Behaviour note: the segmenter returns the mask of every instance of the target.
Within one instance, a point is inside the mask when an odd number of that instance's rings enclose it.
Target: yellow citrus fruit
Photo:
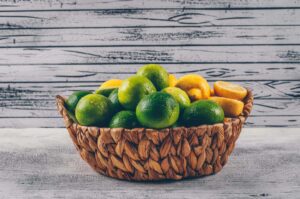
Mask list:
[[[207,81],[202,76],[194,74],[189,74],[180,78],[177,82],[175,86],[180,88],[188,93],[189,96],[192,100],[207,99],[210,97],[210,87]]]
[[[215,96],[214,89],[212,87],[210,90],[210,96]]]
[[[122,80],[118,79],[111,79],[105,82],[99,87],[100,89],[103,88],[117,88],[122,84]]]
[[[189,90],[188,89],[187,93],[190,98],[192,101],[197,101],[195,100],[201,99],[202,95],[202,93],[200,89],[198,88],[193,88]]]
[[[213,96],[215,97],[210,97],[209,99],[219,104],[222,108],[224,110],[225,116],[232,117],[234,117],[240,115],[242,113],[244,105],[244,103],[238,100],[222,97],[217,97]]]
[[[107,97],[108,97],[113,90],[117,88],[119,88],[122,83],[122,80],[118,79],[111,79],[107,81],[102,84],[95,92],[97,94],[103,95]]]
[[[216,81],[214,84],[214,91],[217,96],[219,96],[233,99],[242,100],[244,99],[247,94],[247,90],[243,87],[236,84],[231,83],[222,81]]]
[[[170,74],[169,73],[168,79],[169,83],[169,87],[174,87],[176,85],[177,81],[176,77],[174,76],[176,75]]]

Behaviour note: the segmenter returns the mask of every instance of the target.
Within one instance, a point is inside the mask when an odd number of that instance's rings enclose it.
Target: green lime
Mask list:
[[[80,124],[86,126],[102,126],[106,125],[109,120],[111,119],[112,113],[112,104],[108,98],[104,96],[97,94],[89,94],[80,99],[76,107],[75,114],[76,118],[79,123]]]
[[[124,108],[131,110],[135,110],[136,107],[138,103],[143,97],[156,91],[155,87],[154,86],[149,79],[145,78],[146,77],[134,75],[123,81],[118,91],[118,97],[119,101]]]
[[[174,128],[181,127],[185,125],[182,125],[182,123],[178,121],[176,122],[170,127]]]
[[[114,89],[116,90],[112,90],[114,91],[112,92],[111,93],[108,98],[110,98],[108,99],[112,102],[113,108],[115,113],[121,111],[123,108],[119,101],[118,96],[118,89]]]
[[[190,100],[186,92],[179,88],[175,87],[167,87],[162,90],[162,92],[164,92],[168,93],[173,96],[175,100],[179,103],[180,109],[182,111],[190,105]]]
[[[76,91],[72,93],[68,98],[65,103],[66,105],[67,110],[72,113],[76,112],[75,111],[75,107],[76,109],[77,104],[81,98],[89,94],[91,94],[91,92],[89,91]]]
[[[196,126],[204,124],[212,124],[219,123],[223,122],[224,118],[224,112],[220,105],[210,100],[199,100],[197,101],[192,103],[189,107],[185,109],[183,116],[183,121],[186,126]]]
[[[156,92],[154,93],[149,95],[143,98],[139,103],[136,109],[136,114],[139,121],[142,125],[146,127],[159,129],[168,127],[174,124],[177,120],[178,119],[180,110],[178,102],[173,98],[170,94],[161,92]]]
[[[110,122],[109,127],[112,128],[125,128],[130,129],[138,127],[138,121],[136,117],[136,114],[132,111],[121,111],[114,115]]]
[[[158,91],[162,90],[164,88],[169,86],[169,81],[168,83],[169,77],[169,75],[167,71],[161,66],[157,64],[149,64],[142,67],[138,70],[137,75],[140,75],[148,78],[154,85]]]
[[[101,88],[97,90],[96,89],[95,93],[101,95],[108,97],[116,88]]]
[[[67,108],[67,113],[72,120],[76,123],[78,123],[77,118],[76,120],[75,113],[74,112],[70,112]]]
[[[110,79],[102,83],[100,87],[95,91],[96,94],[100,94],[105,96],[108,97],[112,91],[120,86],[122,82],[122,80],[118,79]]]

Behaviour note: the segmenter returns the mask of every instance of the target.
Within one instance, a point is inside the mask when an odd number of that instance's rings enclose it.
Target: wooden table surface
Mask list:
[[[176,182],[146,183],[140,183],[121,181],[102,176],[94,172],[80,157],[70,139],[66,129],[0,129],[0,198],[10,199],[25,198],[114,198],[126,199],[139,198],[189,199],[202,198],[282,198],[286,199],[293,198],[299,198],[300,192],[300,128],[249,128],[243,130],[233,153],[230,157],[228,163],[221,172],[215,175],[198,179],[183,180]]]

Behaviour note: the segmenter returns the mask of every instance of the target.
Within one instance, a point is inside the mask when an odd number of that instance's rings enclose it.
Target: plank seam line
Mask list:
[[[263,24],[243,25],[242,24],[236,25],[185,25],[171,26],[167,25],[155,26],[109,26],[93,26],[79,27],[73,26],[75,27],[13,27],[1,28],[1,26],[5,26],[7,24],[0,24],[0,30],[29,30],[34,29],[32,30],[49,29],[113,29],[140,28],[188,28],[196,28],[203,27],[201,28],[214,27],[285,27],[289,26],[293,27],[296,26],[300,26],[300,24]]]
[[[158,64],[167,64],[171,65],[186,64],[208,64],[206,65],[213,64],[294,64],[299,65],[300,63],[300,61],[264,61],[250,62],[252,61],[246,62],[154,62],[148,61],[150,62],[116,62],[96,63],[98,62],[92,63],[4,63],[6,64],[0,63],[0,66],[14,66],[33,65],[31,66],[39,65],[43,66],[64,65],[66,66],[71,65],[133,65],[133,64],[137,65],[141,65],[153,63]]]
[[[107,8],[103,9],[99,8],[97,9],[93,8],[77,9],[41,9],[13,10],[14,9],[8,10],[1,10],[0,13],[15,12],[74,12],[95,11],[144,11],[157,11],[164,10],[162,11],[169,10],[191,10],[195,11],[196,10],[223,10],[227,11],[236,10],[287,10],[291,9],[294,10],[300,9],[300,7],[298,6],[280,6],[274,7],[276,6],[262,7],[223,7],[207,8],[201,7],[203,8],[196,8],[181,6],[183,7],[158,8]]]
[[[36,46],[0,46],[0,49],[7,48],[28,48],[32,49],[39,48],[92,48],[99,47],[103,48],[124,47],[170,47],[199,47],[204,46],[206,47],[233,46],[237,47],[242,46],[300,46],[300,43],[291,43],[265,44],[253,43],[255,44],[163,44],[159,45],[151,44],[144,45],[146,44],[136,45],[56,45],[50,46],[52,45]]]

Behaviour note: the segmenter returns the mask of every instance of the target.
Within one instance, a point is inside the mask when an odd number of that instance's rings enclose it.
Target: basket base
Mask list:
[[[173,180],[177,180],[204,177],[217,173],[222,169],[227,162],[229,156],[234,149],[235,143],[241,132],[242,125],[237,118],[232,125],[220,124],[212,128],[205,126],[196,127],[190,131],[185,131],[185,129],[179,128],[172,129],[167,132],[159,132],[161,134],[169,134],[165,137],[173,137],[180,132],[185,132],[181,137],[177,145],[173,142],[170,147],[167,147],[168,138],[165,138],[159,145],[155,145],[149,141],[151,143],[149,147],[149,155],[143,159],[137,159],[143,156],[141,150],[139,156],[139,145],[143,145],[143,141],[136,145],[132,139],[130,143],[126,138],[126,149],[123,145],[123,152],[118,156],[118,150],[122,142],[110,143],[103,142],[103,138],[100,134],[107,136],[115,133],[107,129],[100,130],[98,138],[93,139],[88,130],[84,127],[74,124],[68,128],[71,137],[82,158],[98,173],[106,176],[122,180],[135,181],[150,181]],[[188,148],[188,152],[183,151],[182,147]],[[121,134],[132,133],[127,132],[123,129]],[[196,145],[198,139],[197,146],[190,143],[193,139]],[[170,148],[166,154],[163,152],[166,148]],[[152,134],[156,134],[158,131],[153,131]],[[201,135],[196,134],[202,131]],[[147,134],[146,131],[141,133]],[[76,127],[76,131],[72,130]],[[111,136],[111,141],[114,139]],[[132,150],[133,154],[129,151]]]

